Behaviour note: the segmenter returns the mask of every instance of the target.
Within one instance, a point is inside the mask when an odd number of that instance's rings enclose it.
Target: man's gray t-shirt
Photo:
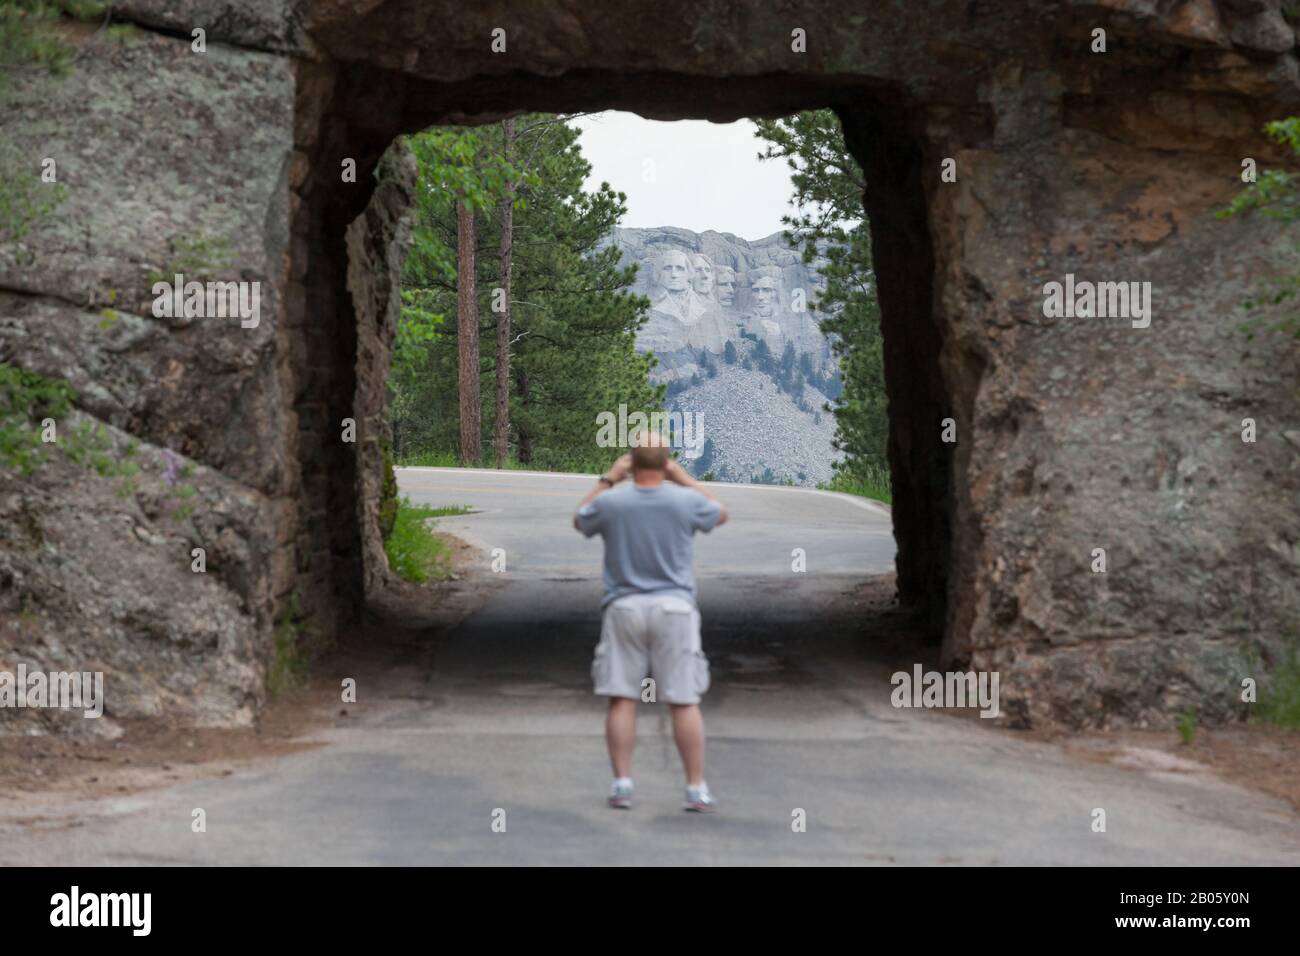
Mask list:
[[[696,491],[668,482],[652,487],[631,484],[602,493],[577,512],[577,528],[588,538],[598,533],[604,538],[603,607],[624,595],[651,593],[680,596],[695,605],[696,587],[693,569],[693,533],[709,531],[716,525],[722,512],[719,504]]]

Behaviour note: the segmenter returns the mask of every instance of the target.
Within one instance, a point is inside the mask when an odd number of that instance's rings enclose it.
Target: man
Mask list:
[[[647,688],[655,688],[651,700],[663,699],[671,708],[674,737],[686,774],[685,810],[711,812],[716,804],[704,779],[704,729],[698,701],[709,686],[708,660],[702,652],[693,565],[693,536],[727,522],[727,509],[671,458],[666,441],[657,434],[642,432],[634,436],[632,452],[620,458],[580,503],[573,522],[587,538],[600,533],[604,542],[602,629],[592,666],[596,695],[609,697],[606,736],[614,777],[608,804],[617,809],[631,808],[633,789],[631,772],[638,702]],[[630,476],[631,485],[610,491]]]

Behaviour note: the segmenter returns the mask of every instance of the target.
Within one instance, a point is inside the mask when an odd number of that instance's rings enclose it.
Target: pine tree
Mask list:
[[[846,454],[836,471],[851,477],[861,472],[875,472],[887,466],[888,423],[879,310],[871,261],[871,238],[862,203],[866,183],[863,173],[847,149],[837,118],[830,110],[809,111],[779,120],[757,120],[758,135],[768,143],[760,159],[784,159],[791,169],[798,215],[784,217],[787,239],[802,248],[804,261],[812,263],[819,254],[827,260],[819,269],[827,284],[814,308],[821,316],[820,327],[830,337],[840,370],[828,382],[825,390],[836,418],[835,447]]]
[[[628,293],[636,267],[620,268],[618,250],[602,244],[625,211],[625,197],[604,184],[590,193],[582,187],[590,169],[578,145],[579,132],[562,117],[532,115],[516,118],[513,132],[439,129],[413,137],[421,169],[420,210],[404,275],[403,316],[392,378],[395,433],[403,435],[398,454],[444,454],[450,447],[446,415],[456,416],[446,373],[456,334],[440,319],[454,306],[454,210],[438,186],[447,181],[445,138],[462,135],[472,142],[479,193],[476,209],[497,211],[478,222],[477,241],[480,252],[476,265],[481,300],[508,281],[509,312],[497,312],[481,301],[480,313],[498,342],[494,358],[480,357],[479,376],[493,379],[499,390],[485,429],[494,435],[495,458],[503,460],[503,444],[513,438],[518,460],[536,467],[588,471],[606,468],[618,451],[596,445],[597,414],[627,408],[649,412],[662,408],[665,389],[648,384],[654,357],[635,353],[635,334],[647,317],[648,301]],[[506,422],[501,422],[500,388],[503,379],[509,388]],[[510,216],[501,207],[507,194],[512,195]]]

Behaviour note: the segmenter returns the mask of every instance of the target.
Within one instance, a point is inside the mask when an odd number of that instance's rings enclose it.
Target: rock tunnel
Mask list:
[[[810,2],[783,6],[618,0],[592,5],[343,0],[126,0],[114,13],[141,28],[136,43],[112,48],[80,35],[83,54],[70,78],[17,77],[0,128],[28,153],[59,156],[68,193],[59,221],[0,258],[0,359],[71,382],[80,412],[151,448],[174,448],[208,477],[204,511],[182,534],[209,547],[214,573],[197,582],[184,561],[128,538],[149,581],[128,580],[100,553],[56,563],[20,535],[0,542],[0,593],[9,611],[38,605],[49,632],[99,634],[93,653],[130,676],[127,710],[161,706],[150,688],[183,671],[169,703],[214,724],[254,713],[275,628],[289,615],[324,634],[351,628],[383,561],[375,517],[384,395],[414,168],[389,148],[397,137],[439,123],[485,123],[517,111],[630,110],[649,118],[729,120],[833,107],[865,172],[885,341],[899,599],[921,611],[947,665],[1000,671],[1009,719],[1020,724],[1163,723],[1192,704],[1212,720],[1239,717],[1239,681],[1300,627],[1300,418],[1295,347],[1241,337],[1242,308],[1258,279],[1295,258],[1281,224],[1214,217],[1241,186],[1242,159],[1287,163],[1260,130],[1300,104],[1295,31],[1276,4],[1257,0],[1166,2]],[[255,331],[152,327],[143,275],[176,255],[176,235],[226,236],[241,277],[263,281],[263,320]],[[1151,282],[1152,322],[1044,316],[1043,285],[1069,275],[1096,282]],[[57,541],[85,484],[70,478],[38,490],[10,490],[6,520]],[[79,575],[120,593],[62,607],[49,597]],[[109,293],[126,320],[105,336],[92,331]],[[1244,417],[1259,422],[1259,442],[1240,441]],[[357,420],[357,443],[338,440],[343,419]],[[144,621],[160,655],[131,637]],[[1108,571],[1091,571],[1094,548],[1108,552]],[[200,666],[172,651],[195,640]],[[192,50],[193,28],[205,29],[207,52]],[[345,159],[356,160],[356,182],[339,176]],[[69,115],[97,133],[90,148]],[[45,641],[50,666],[65,649]]]

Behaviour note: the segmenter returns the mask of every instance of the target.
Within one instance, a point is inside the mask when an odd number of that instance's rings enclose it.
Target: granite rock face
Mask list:
[[[631,291],[650,299],[649,319],[638,334],[637,351],[654,352],[659,361],[651,381],[672,383],[669,410],[698,416],[716,451],[716,461],[697,466],[696,473],[712,472],[743,482],[770,469],[777,478],[808,486],[829,480],[837,454],[830,443],[834,430],[832,417],[822,410],[836,366],[827,337],[822,334],[813,306],[823,286],[815,262],[806,265],[779,233],[751,242],[727,233],[665,228],[617,228],[609,241],[622,252],[622,265],[636,264],[638,272]],[[727,343],[737,364],[751,355],[760,339],[778,361],[790,347],[799,359],[806,355],[813,374],[798,402],[760,372],[749,372],[725,363]]]
[[[357,617],[367,582],[365,481],[378,435],[368,432],[385,345],[386,281],[358,282],[353,264],[392,262],[380,246],[401,237],[391,206],[366,216],[361,252],[350,230],[381,187],[373,172],[396,136],[439,122],[488,121],[515,110],[631,109],[651,118],[733,119],[833,107],[863,169],[882,309],[900,595],[934,620],[945,666],[1000,671],[1003,712],[1019,723],[1166,725],[1192,705],[1207,721],[1242,717],[1241,679],[1268,673],[1300,621],[1300,420],[1295,395],[1300,359],[1288,341],[1241,337],[1242,304],[1268,275],[1296,269],[1292,240],[1278,222],[1212,216],[1239,188],[1243,157],[1268,167],[1295,163],[1259,133],[1265,121],[1300,112],[1295,32],[1275,0],[974,3],[811,0],[792,13],[777,5],[662,0],[653,17],[635,0],[581,6],[466,4],[452,0],[130,0],[114,8],[142,28],[133,40],[69,28],[79,52],[66,78],[18,68],[6,76],[0,138],[19,171],[56,159],[65,195],[57,210],[19,236],[0,237],[0,360],[73,383],[79,421],[101,421],[120,458],[135,440],[139,488],[119,499],[115,480],[58,458],[32,476],[0,476],[0,601],[6,629],[0,659],[75,670],[100,660],[118,676],[106,714],[170,713],[200,722],[247,721],[275,655],[276,621],[337,632]],[[263,284],[258,327],[154,318],[148,277],[201,252],[216,278]],[[1151,323],[1044,315],[1043,287],[1068,275],[1090,282],[1151,282]],[[168,504],[167,450],[192,467],[193,512]],[[187,545],[208,547],[209,572],[193,574]],[[706,353],[724,330],[705,326],[695,333]],[[191,51],[193,27],[207,30],[207,53]],[[346,418],[362,427],[356,444],[340,438]],[[1241,442],[1242,419],[1256,420],[1258,441]],[[795,26],[810,38],[805,54],[790,48]],[[1109,555],[1105,573],[1091,570],[1096,548]],[[954,419],[957,442],[942,441],[944,419]],[[356,183],[341,180],[345,160],[356,161]]]
[[[697,477],[711,472],[717,480],[744,483],[755,481],[811,487],[831,480],[833,463],[839,456],[832,446],[834,419],[830,413],[801,406],[766,374],[737,365],[716,365],[716,375],[703,374],[699,382],[672,396],[671,407],[699,423],[699,434],[710,443],[699,448],[699,457],[688,457],[695,449],[687,449],[680,460]]]
[[[830,348],[811,307],[822,287],[815,263],[804,264],[799,252],[789,247],[779,232],[751,243],[730,234],[711,231],[700,233],[673,227],[655,228],[616,228],[610,241],[623,253],[623,266],[634,263],[639,267],[632,291],[650,298],[650,318],[638,337],[638,351],[653,351],[660,357],[664,380],[674,381],[681,366],[690,363],[699,349],[721,356],[727,342],[743,343],[742,331],[763,339],[778,358],[790,344],[798,354],[808,353],[819,372],[832,365]]]
[[[363,539],[364,592],[370,596],[380,588],[389,575],[378,511],[381,500],[385,448],[392,449],[386,413],[387,379],[400,313],[400,273],[411,237],[410,217],[418,176],[414,157],[400,143],[387,153],[378,172],[379,184],[365,212],[347,230],[349,281],[357,323],[357,390],[355,405],[359,427],[357,516]]]
[[[122,43],[100,34],[81,40],[75,67],[66,78],[28,70],[7,77],[0,127],[6,163],[39,171],[42,158],[53,158],[57,183],[26,182],[22,190],[57,189],[61,199],[47,215],[32,218],[19,240],[0,244],[0,360],[69,383],[77,395],[77,414],[57,423],[58,442],[42,468],[28,476],[0,466],[0,669],[104,671],[105,717],[71,721],[59,712],[0,710],[0,721],[19,731],[113,732],[121,718],[156,717],[205,725],[249,724],[262,700],[278,600],[292,591],[293,556],[284,551],[299,498],[288,432],[293,423],[282,371],[280,311],[288,260],[288,169],[292,146],[293,70],[281,56],[215,45],[202,57],[168,37],[141,31]],[[155,318],[153,284],[176,275],[259,283],[260,321],[246,329],[238,318]],[[207,570],[195,573],[191,552],[203,548]]]

